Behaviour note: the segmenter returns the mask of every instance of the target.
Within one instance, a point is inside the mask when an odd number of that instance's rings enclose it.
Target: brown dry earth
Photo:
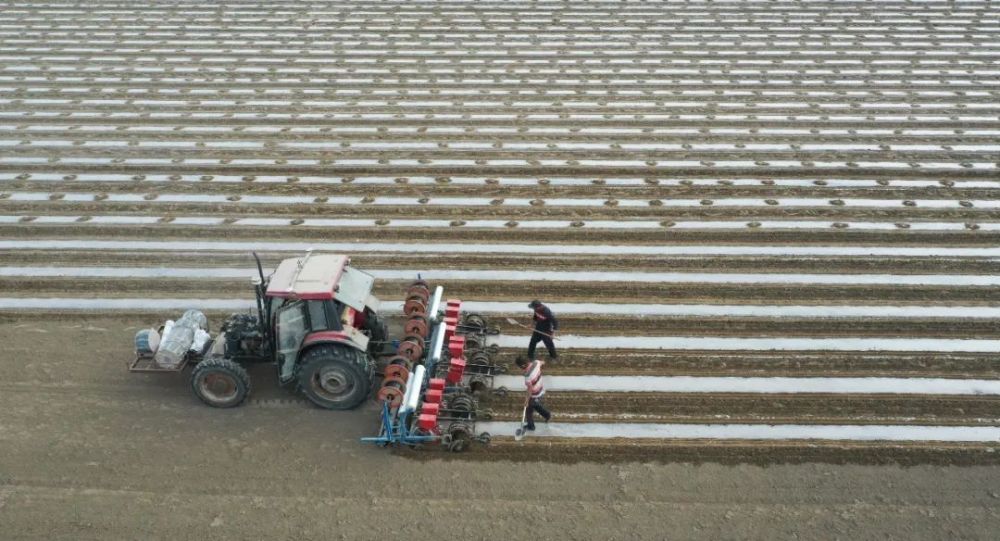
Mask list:
[[[18,266],[204,267],[251,268],[246,249],[151,251],[150,241],[399,244],[396,248],[352,254],[355,267],[385,270],[500,270],[724,273],[997,275],[1000,165],[999,19],[991,2],[620,2],[343,3],[332,1],[234,3],[0,2],[0,243],[0,270]],[[253,369],[254,391],[247,407],[219,412],[196,403],[183,377],[126,374],[134,330],[177,316],[145,310],[115,315],[51,309],[0,315],[0,539],[687,539],[993,539],[1000,523],[998,445],[952,443],[691,441],[501,438],[458,457],[422,450],[381,451],[358,440],[377,431],[374,403],[354,412],[322,412],[276,386],[269,368]],[[548,400],[565,421],[799,423],[997,426],[1000,402],[990,396],[551,393]],[[959,283],[934,286],[456,280],[444,284],[450,297],[505,301],[537,296],[553,302],[797,305],[996,306],[1000,288]],[[997,379],[1000,359],[992,353],[572,350],[546,369],[550,375],[929,377]],[[948,318],[616,317],[565,314],[563,333],[634,336],[998,338],[997,320]],[[242,280],[42,277],[0,275],[3,297],[249,299]],[[558,253],[558,246],[927,248],[931,255],[575,255]],[[116,249],[45,249],[33,243],[47,240],[126,241]],[[517,397],[483,398],[482,407],[500,421],[518,418]],[[454,244],[531,244],[515,253],[450,253]],[[386,279],[376,289],[384,299],[398,300],[405,282]],[[281,247],[261,254],[267,267],[300,251]],[[345,229],[305,224],[315,218],[360,220]],[[398,227],[401,220],[443,220],[445,226]],[[597,222],[645,221],[649,228],[613,228]],[[483,199],[487,204],[437,204],[446,197]],[[531,220],[562,221],[566,227],[531,229]],[[184,224],[191,217],[217,219],[216,225]],[[149,223],[106,223],[108,218],[149,219]],[[271,226],[246,225],[257,217],[276,220]],[[254,203],[256,196],[299,197]],[[524,332],[499,320],[505,335]],[[940,255],[957,248],[979,255]],[[413,250],[437,242],[437,253]],[[501,350],[504,364],[518,352]]]
[[[464,456],[422,454],[417,461],[358,442],[376,429],[374,405],[344,413],[317,410],[274,386],[267,370],[254,370],[255,397],[248,407],[226,411],[203,408],[189,393],[185,380],[174,376],[130,375],[123,370],[132,331],[119,319],[93,316],[67,321],[6,321],[0,325],[4,380],[0,385],[0,520],[4,539],[369,539],[405,536],[409,538],[522,539],[802,538],[989,539],[1000,524],[1000,475],[995,467],[793,464],[765,466],[718,464],[732,459],[756,461],[774,448],[753,450],[680,441],[670,447],[632,443],[608,449],[607,442],[567,450],[564,443],[525,445],[501,442],[488,452],[520,459],[481,461],[483,449]],[[823,455],[802,447],[785,451],[806,461],[823,460]],[[881,454],[892,460],[906,455],[884,447],[858,454]],[[664,451],[698,464],[659,462]],[[583,463],[552,463],[547,460],[572,455]],[[957,447],[950,456],[960,462],[964,452]]]

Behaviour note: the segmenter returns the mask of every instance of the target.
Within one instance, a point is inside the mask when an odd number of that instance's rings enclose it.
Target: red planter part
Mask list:
[[[432,415],[436,417],[439,413],[440,409],[440,404],[435,403],[431,403],[423,402],[421,409],[421,415]]]
[[[448,347],[451,358],[456,359],[462,357],[464,354],[465,342],[465,338],[461,336],[452,336],[449,340]]]
[[[418,428],[428,431],[432,431],[436,428],[437,424],[437,416],[428,414],[421,414],[418,419]]]
[[[447,381],[454,384],[459,382],[464,374],[466,363],[465,359],[461,358],[453,358],[450,363],[447,377]]]

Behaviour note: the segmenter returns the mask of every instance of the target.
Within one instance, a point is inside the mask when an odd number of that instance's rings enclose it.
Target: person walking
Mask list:
[[[547,424],[550,420],[552,416],[550,411],[546,409],[542,402],[545,392],[544,386],[542,380],[542,374],[541,369],[545,362],[538,360],[534,360],[529,363],[528,358],[522,357],[518,357],[515,362],[523,370],[527,395],[525,406],[526,414],[525,429],[529,431],[535,431],[534,414],[536,412],[541,415]]]
[[[528,359],[535,359],[535,350],[539,341],[543,342],[548,352],[550,360],[556,360],[558,357],[553,339],[558,331],[558,322],[552,311],[539,300],[534,300],[528,305],[533,311],[533,319],[535,323],[534,330],[530,339],[527,354]]]

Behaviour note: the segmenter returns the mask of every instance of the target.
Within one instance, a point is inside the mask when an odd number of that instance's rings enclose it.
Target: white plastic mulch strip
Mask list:
[[[640,112],[651,111],[657,113],[674,109],[705,108],[711,105],[730,110],[752,107],[761,111],[810,110],[815,105],[807,101],[762,101],[754,103],[737,99],[714,102],[689,99],[679,100],[641,100],[627,99],[602,101],[594,99],[520,99],[513,101],[483,99],[463,100],[460,106],[449,99],[430,100],[405,98],[398,100],[370,99],[301,99],[297,100],[269,99],[238,100],[208,97],[193,99],[161,99],[156,96],[144,98],[102,98],[90,97],[74,100],[70,97],[58,98],[32,98],[12,99],[0,98],[0,105],[34,106],[43,105],[50,106],[80,104],[86,106],[116,106],[136,105],[154,108],[168,108],[199,104],[217,107],[232,107],[243,105],[261,107],[287,107],[295,105],[311,108],[385,107],[399,106],[414,111],[435,111],[449,108],[480,111],[521,109],[527,110],[558,106],[568,111],[588,113],[593,108],[631,109]],[[931,111],[955,108],[958,102],[927,102],[905,103],[878,100],[856,104],[841,102],[827,102],[820,104],[818,108],[840,112],[853,106],[868,110],[910,110]],[[968,110],[992,111],[997,105],[986,103],[962,102]],[[693,69],[658,69],[657,73],[692,73]],[[978,70],[984,76],[994,74],[992,70]],[[331,63],[332,58],[321,59]],[[179,61],[182,57],[175,57],[173,61]],[[602,70],[589,70],[596,74]]]
[[[674,336],[595,336],[561,335],[556,347],[563,349],[669,350],[726,351],[870,351],[995,353],[1000,347],[1000,340],[977,339],[910,338],[866,337],[810,338],[773,337],[765,338],[754,337]],[[529,336],[500,335],[494,341],[502,348],[526,348]]]
[[[882,145],[871,143],[806,143],[802,144],[782,143],[724,143],[696,144],[656,142],[633,143],[589,142],[506,142],[501,148],[508,151],[599,151],[610,152],[618,150],[655,152],[706,151],[711,152],[730,151],[795,152],[799,154],[813,152],[872,152],[881,150]],[[274,147],[291,149],[335,151],[345,148],[378,152],[387,152],[411,150],[436,151],[447,149],[460,152],[477,150],[488,151],[496,148],[495,143],[486,140],[474,141],[442,142],[411,140],[373,142],[356,140],[351,142],[321,141],[277,142]],[[143,148],[176,149],[181,148],[192,149],[201,148],[224,149],[263,149],[268,145],[263,141],[199,141],[191,139],[140,141],[137,146]],[[967,145],[913,144],[889,144],[888,150],[899,152],[945,152],[950,149],[959,152],[1000,152],[1000,145],[982,144]],[[0,139],[0,148],[64,148],[77,146],[73,139],[41,139],[27,142],[21,139]],[[86,148],[126,148],[130,146],[129,140],[82,141],[82,146]]]
[[[62,112],[36,108],[29,110],[0,111],[0,118],[32,119],[39,118],[59,118],[63,121],[85,118],[122,119],[147,119],[252,120],[269,123],[318,120],[360,121],[375,122],[391,119],[429,121],[444,121],[469,120],[502,124],[520,121],[544,123],[563,120],[585,123],[595,121],[636,121],[636,112],[540,113],[510,111],[482,113],[425,111],[364,113],[347,112],[339,113],[318,112],[314,113],[279,112],[271,113],[249,112],[214,112],[162,111],[153,113],[82,111]],[[801,122],[864,123],[932,122],[950,125],[955,122],[995,123],[995,116],[977,114],[879,114],[875,115],[828,113],[806,114],[794,114],[794,120]],[[787,122],[789,115],[778,113],[743,114],[739,113],[698,113],[674,114],[665,111],[661,113],[641,112],[638,118],[650,121],[706,121],[731,122],[736,121]],[[316,165],[332,162],[347,164],[362,161],[357,159],[317,160],[296,160],[296,163]],[[14,163],[27,163],[36,161],[25,155],[7,161]],[[201,159],[191,160],[182,159],[182,163],[219,163],[218,161]],[[699,160],[671,161],[671,163],[701,165]],[[913,162],[881,162],[907,168]],[[1000,69],[983,72],[983,76],[1000,75]],[[387,165],[402,162],[412,163],[418,160],[390,160]],[[753,160],[741,160],[727,163],[754,164]],[[849,162],[814,162],[826,166]],[[114,158],[101,158],[97,163],[110,163]],[[54,105],[50,99],[48,103],[35,100],[38,105]],[[257,163],[276,163],[272,160],[258,159]],[[142,163],[131,159],[123,159],[124,163]],[[16,101],[0,98],[0,104]],[[539,163],[546,165],[557,160],[548,160]],[[546,80],[540,77],[539,84],[546,84]],[[967,104],[971,106],[980,106],[989,104]],[[722,70],[707,70],[722,74]],[[785,164],[802,162],[789,160]],[[76,159],[69,162],[85,163]],[[955,168],[961,168],[960,164],[954,163]],[[933,162],[938,165],[947,165],[941,162]],[[245,102],[242,107],[252,106]],[[861,165],[867,162],[852,162]]]
[[[146,199],[149,194],[135,193],[122,193],[100,194],[80,192],[64,193],[34,192],[12,192],[7,194],[8,200],[31,202],[91,202],[104,203],[127,202],[131,203],[224,204],[320,205],[383,206],[439,206],[458,207],[483,206],[506,207],[528,207],[537,205],[579,207],[607,207],[610,200],[599,198],[536,198],[444,197],[427,198],[390,196],[369,198],[359,196],[331,196],[318,199],[314,196],[272,195],[242,195],[237,201],[225,194],[156,194],[154,199]],[[939,199],[884,199],[850,198],[835,199],[823,198],[783,198],[767,199],[745,198],[718,198],[713,200],[697,199],[656,199],[658,207],[698,208],[706,206],[727,207],[822,207],[837,206],[847,208],[915,208],[958,209],[964,208],[959,200]],[[644,208],[652,206],[650,199],[618,199],[613,201],[614,206]],[[1000,208],[1000,200],[969,200],[965,203],[976,208]]]
[[[516,158],[477,160],[471,156],[467,158],[428,159],[408,158],[390,159],[368,158],[316,159],[298,158],[286,160],[274,158],[179,158],[179,165],[169,158],[144,157],[124,158],[77,156],[54,157],[14,155],[0,156],[0,165],[15,167],[34,165],[57,164],[64,167],[93,166],[158,166],[180,165],[201,167],[210,166],[255,167],[282,165],[312,167],[326,167],[330,166],[368,168],[404,168],[409,171],[425,172],[442,167],[490,167],[521,168],[529,172],[538,166],[568,168],[631,168],[647,170],[653,174],[701,169],[708,171],[730,170],[739,171],[755,168],[763,171],[772,170],[799,171],[803,169],[838,171],[847,168],[860,168],[887,171],[910,171],[917,169],[942,172],[977,171],[994,171],[1000,168],[992,162],[982,161],[957,162],[941,161],[831,161],[773,160],[766,162],[751,159],[739,160],[722,160],[711,162],[695,159],[650,161],[639,159],[543,159],[537,160]],[[976,116],[966,120],[990,122],[993,118]],[[0,105],[10,102],[0,98]],[[944,117],[950,123],[955,117]],[[477,115],[488,118],[492,115]]]
[[[171,108],[195,105],[202,105],[223,108],[244,105],[251,107],[288,107],[296,105],[306,108],[401,107],[418,112],[444,112],[448,109],[456,110],[485,111],[487,115],[495,111],[527,110],[558,106],[567,111],[589,113],[593,108],[627,110],[657,114],[666,111],[714,106],[732,111],[751,107],[765,112],[784,111],[810,111],[815,108],[839,113],[854,108],[875,112],[919,110],[915,112],[931,112],[956,108],[959,102],[921,101],[910,103],[876,100],[855,104],[844,102],[827,102],[816,104],[807,101],[771,101],[749,102],[738,99],[720,100],[716,102],[691,99],[655,100],[615,99],[611,100],[587,99],[558,99],[552,96],[547,99],[506,101],[499,99],[479,99],[463,100],[459,106],[451,99],[430,100],[405,98],[398,100],[372,99],[298,99],[294,100],[274,99],[227,99],[209,96],[190,99],[162,99],[158,96],[133,98],[86,97],[76,100],[68,96],[61,98],[46,98],[32,97],[17,99],[0,98],[0,104],[32,107],[42,105],[124,106],[133,105],[155,108]],[[996,104],[962,101],[968,111],[991,111],[997,108]],[[657,73],[691,74],[698,71],[690,69],[660,68]],[[977,70],[982,76],[995,75],[994,70]],[[312,60],[331,62],[332,58]],[[601,69],[593,69],[590,73],[599,73]],[[173,57],[174,63],[184,57]],[[383,70],[377,68],[368,72]]]
[[[52,298],[0,298],[0,310],[31,310],[114,311],[159,310],[185,310],[189,309],[210,310],[244,310],[256,308],[255,302],[251,300],[218,299],[140,298],[116,298],[95,299],[54,297]]]
[[[695,256],[809,256],[820,257],[835,256],[858,257],[969,257],[992,258],[1000,257],[1000,246],[972,247],[925,246],[754,246],[732,245],[578,245],[556,244],[394,243],[352,243],[239,241],[168,241],[34,240],[0,240],[0,250],[101,250],[193,252],[216,251],[303,252],[307,250],[346,252],[446,254],[451,253],[504,254]]]
[[[664,424],[642,423],[538,423],[535,432],[529,432],[528,437],[561,438],[683,439],[740,440],[829,440],[852,441],[889,441],[990,442],[1000,441],[1000,427],[879,425],[804,425],[788,424],[776,425],[754,424]],[[516,422],[478,422],[475,430],[495,435],[512,435],[520,425]]]
[[[875,305],[865,306],[813,305],[809,306],[795,305],[728,305],[632,304],[618,303],[614,304],[553,302],[548,304],[557,314],[599,314],[621,316],[680,316],[703,317],[789,317],[852,318],[886,317],[897,318],[1000,318],[1000,307],[980,306],[883,306]],[[485,313],[519,313],[527,310],[525,302],[464,301],[462,307],[466,310]],[[399,305],[391,301],[383,303],[383,307]]]
[[[781,273],[681,273],[595,271],[468,270],[428,269],[400,270],[365,268],[366,272],[382,280],[412,280],[418,277],[428,280],[509,281],[627,282],[681,284],[711,283],[716,284],[847,285],[940,286],[1000,286],[1000,275],[903,275],[881,274],[803,274]],[[252,267],[240,268],[116,267],[71,267],[7,266],[0,268],[0,276],[19,277],[137,278],[193,278],[242,279],[257,276]],[[272,269],[265,269],[265,273],[270,273]]]
[[[558,314],[637,316],[722,317],[827,318],[979,318],[985,319],[1000,318],[1000,307],[976,306],[833,306],[735,305],[603,304],[591,303],[549,303]],[[0,309],[72,309],[76,310],[99,309],[139,309],[182,306],[193,307],[202,306],[206,309],[241,309],[254,304],[248,300],[214,299],[159,299],[115,298],[93,299],[66,297],[45,298],[0,298]],[[526,302],[510,302],[467,301],[461,305],[464,310],[489,314],[515,314],[527,311]],[[401,312],[403,303],[399,301],[383,301],[380,308],[387,312]]]
[[[755,393],[763,394],[786,393],[831,394],[909,394],[932,395],[1000,395],[1000,380],[926,378],[848,377],[715,377],[680,376],[546,376],[545,381],[546,391],[629,392],[687,393]],[[494,388],[522,389],[524,382],[523,376],[507,375],[494,377]]]
[[[171,268],[161,267],[157,268],[147,267],[0,267],[0,276],[13,277],[61,277],[84,278],[190,278],[194,279],[215,278],[249,279],[257,275],[257,271],[250,264],[245,268]],[[270,274],[274,269],[265,269],[265,274]],[[417,273],[409,273],[409,277],[416,278]],[[369,274],[374,274],[371,270],[366,270]]]
[[[759,178],[723,179],[702,178],[690,179],[664,178],[655,180],[657,186],[710,186],[727,185],[743,187],[759,186],[821,188],[883,188],[887,187],[910,188],[941,188],[941,182],[932,180],[885,179],[848,179],[838,178],[808,179],[763,179]],[[350,177],[349,181],[342,177],[330,177],[305,175],[293,177],[297,184],[313,184],[398,185],[402,182],[413,185],[438,185],[438,177],[417,175],[404,177],[370,175]],[[137,182],[135,175],[112,173],[90,173],[82,172],[70,175],[59,173],[0,173],[0,182],[22,179],[40,182]],[[546,176],[543,181],[549,186],[593,186],[598,179],[602,185],[612,187],[623,186],[649,186],[645,177],[604,176],[600,177]],[[447,177],[450,184],[483,186],[493,182],[501,186],[538,186],[543,178],[524,176],[497,176],[493,177],[452,175]],[[189,175],[147,174],[140,177],[143,183],[187,182],[192,183],[247,183],[243,175]],[[1000,187],[997,181],[969,180],[956,179],[950,189],[994,189]],[[252,182],[260,184],[287,184],[292,177],[281,175],[257,175]],[[1000,136],[1000,130],[991,131],[990,135]],[[88,126],[79,126],[79,131],[87,131]],[[218,129],[234,129],[224,127]]]
[[[963,231],[970,227],[965,221],[945,222],[886,222],[801,220],[725,221],[702,220],[684,221],[636,220],[529,220],[513,221],[501,219],[488,220],[408,219],[395,219],[309,218],[303,219],[281,218],[243,218],[231,220],[221,217],[190,216],[186,217],[144,216],[113,215],[97,216],[51,215],[47,216],[33,216],[30,223],[38,225],[47,224],[68,224],[83,226],[88,224],[111,225],[151,225],[158,224],[241,227],[296,227],[434,229],[459,227],[467,229],[565,229],[569,228],[649,230],[669,228],[679,230],[745,230],[749,229],[768,230],[780,229],[811,230],[838,229],[842,231],[900,230],[923,231]],[[24,223],[24,215],[0,215],[0,224],[13,224]],[[1000,223],[988,222],[976,222],[976,228],[985,231],[1000,231]]]

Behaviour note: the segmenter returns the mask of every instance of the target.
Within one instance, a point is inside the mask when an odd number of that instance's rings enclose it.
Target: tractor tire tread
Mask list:
[[[366,352],[344,345],[325,344],[310,349],[303,355],[296,372],[296,378],[299,383],[299,388],[313,404],[321,408],[343,410],[352,409],[358,406],[366,400],[370,394],[374,375],[374,366]],[[354,367],[363,381],[364,392],[359,394],[355,400],[334,406],[330,403],[325,404],[318,401],[311,394],[302,380],[303,375],[313,372],[312,365],[329,363],[331,359]]]
[[[230,408],[239,406],[245,403],[251,392],[251,380],[248,373],[244,367],[229,359],[223,358],[210,358],[201,361],[194,368],[191,374],[190,381],[191,386],[194,393],[200,400],[211,407]],[[214,369],[230,373],[237,381],[242,388],[242,393],[238,400],[233,403],[225,405],[219,405],[211,402],[201,395],[198,389],[197,381],[203,372]]]

